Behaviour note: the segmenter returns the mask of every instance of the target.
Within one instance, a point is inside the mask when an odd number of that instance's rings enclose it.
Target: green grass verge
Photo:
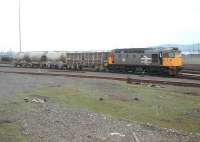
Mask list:
[[[94,90],[88,86],[83,84],[78,88],[74,87],[62,88],[46,88],[27,94],[23,94],[27,96],[32,95],[47,96],[51,102],[58,103],[70,107],[84,108],[90,111],[101,113],[115,117],[120,118],[136,121],[144,123],[151,123],[160,126],[160,127],[173,128],[187,132],[200,132],[200,96],[196,95],[187,95],[181,92],[181,88],[172,88],[174,89],[168,87],[164,88],[152,88],[145,86],[139,86],[129,85],[125,83],[120,83],[115,87],[119,90],[126,90],[127,95],[130,96],[138,97],[140,101],[136,101],[133,99],[126,101],[114,99],[106,95],[106,93],[99,89]],[[104,98],[103,101],[99,101],[100,96]]]
[[[19,120],[20,119],[18,115],[16,117],[16,114],[18,114],[22,113],[26,111],[30,111],[34,108],[30,105],[27,105],[27,103],[25,103],[22,96],[12,96],[12,98],[6,97],[1,97],[0,100],[0,142],[26,142],[28,141],[26,137],[22,133],[22,126]]]
[[[15,122],[13,123],[4,123],[0,124],[0,141],[3,142],[27,142],[27,140],[21,133],[21,128],[19,123]]]
[[[137,100],[131,99],[127,101],[115,99],[113,97],[109,97],[106,92],[101,89],[95,89],[95,90],[88,85],[84,83],[80,85],[63,88],[62,87],[46,88],[27,94],[23,94],[26,96],[32,96],[36,95],[48,97],[50,102],[58,103],[69,107],[84,108],[90,111],[112,116],[118,118],[123,118],[132,121],[137,121],[143,123],[151,123],[158,126],[168,128],[174,128],[186,132],[195,132],[200,133],[200,96],[195,94],[196,95],[189,95],[182,92],[183,87],[172,88],[168,87],[162,88],[153,88],[145,86],[129,85],[125,83],[117,83],[113,89],[112,86],[105,86],[112,89],[123,90],[127,95],[139,98],[138,102]],[[103,101],[98,100],[100,97],[104,98]]]

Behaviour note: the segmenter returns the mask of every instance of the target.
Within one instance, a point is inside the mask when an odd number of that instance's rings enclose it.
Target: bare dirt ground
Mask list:
[[[116,81],[103,80],[85,79],[71,78],[61,77],[43,76],[21,75],[0,73],[0,141],[3,142],[27,141],[36,142],[105,142],[161,142],[184,142],[188,141],[195,142],[199,142],[200,138],[199,134],[187,134],[172,130],[173,129],[165,129],[146,124],[140,124],[135,122],[117,118],[93,112],[84,108],[68,107],[46,97],[37,96],[36,90],[47,87],[47,88],[62,87],[78,87],[83,79],[86,86],[92,86],[93,89],[99,89],[103,91],[105,95],[112,96],[112,98],[124,101],[131,99],[129,95],[124,95],[123,90],[119,94],[117,90],[110,90],[107,85],[111,83],[114,87]],[[33,91],[32,97],[34,96],[45,101],[41,103],[26,101],[25,98],[20,96],[20,94],[31,94]],[[30,97],[26,98],[30,99]]]
[[[185,64],[184,67],[184,69],[192,70],[196,71],[200,71],[200,64]],[[199,63],[200,63],[200,62],[199,61]]]

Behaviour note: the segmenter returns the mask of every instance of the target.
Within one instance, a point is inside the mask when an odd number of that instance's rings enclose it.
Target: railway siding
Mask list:
[[[196,87],[200,87],[200,81],[196,80],[189,79],[173,78],[160,77],[148,76],[144,76],[125,74],[117,74],[109,73],[91,72],[62,72],[58,72],[54,70],[43,69],[39,69],[21,68],[11,68],[1,67],[0,70],[0,72],[7,73],[27,74],[36,75],[40,75],[57,76],[70,77],[87,78],[102,79],[117,80],[122,81],[126,81],[129,83],[148,83],[161,84],[172,85],[181,86]]]

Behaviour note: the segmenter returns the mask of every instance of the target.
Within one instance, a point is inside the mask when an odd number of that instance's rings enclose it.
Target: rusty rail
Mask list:
[[[85,75],[75,74],[60,73],[44,72],[34,72],[18,71],[0,71],[2,73],[11,73],[27,75],[38,75],[55,76],[72,77],[80,78],[84,78],[99,79],[115,80],[122,81],[126,81],[128,83],[134,83],[138,84],[147,83],[156,84],[173,85],[178,86],[195,87],[200,87],[200,83],[185,82],[175,81],[168,81],[160,80],[144,79],[139,79],[124,77],[117,77],[101,76],[93,75],[89,75],[83,74]]]

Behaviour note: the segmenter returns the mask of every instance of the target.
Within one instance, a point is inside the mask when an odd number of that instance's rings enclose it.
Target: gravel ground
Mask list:
[[[176,142],[184,142],[188,141],[195,142],[200,142],[200,136],[196,135],[188,135],[179,133],[172,130],[165,129],[161,129],[150,125],[146,125],[138,124],[135,122],[130,122],[125,120],[121,120],[95,113],[82,109],[68,108],[52,102],[48,102],[42,103],[38,103],[34,104],[31,111],[25,112],[12,113],[12,115],[1,115],[2,112],[0,110],[0,121],[6,119],[10,121],[20,121],[22,126],[21,132],[29,141],[34,142],[100,142],[145,142],[160,142],[165,141]],[[38,89],[42,87],[57,86],[67,86],[81,81],[81,79],[77,78],[51,77],[53,76],[40,76],[24,75],[10,74],[0,73],[0,100],[1,98],[0,105],[3,105],[13,103],[12,99],[17,94],[21,92],[30,92],[33,90]],[[97,86],[106,82],[113,83],[113,81],[106,80],[102,80],[84,79],[87,84]]]

